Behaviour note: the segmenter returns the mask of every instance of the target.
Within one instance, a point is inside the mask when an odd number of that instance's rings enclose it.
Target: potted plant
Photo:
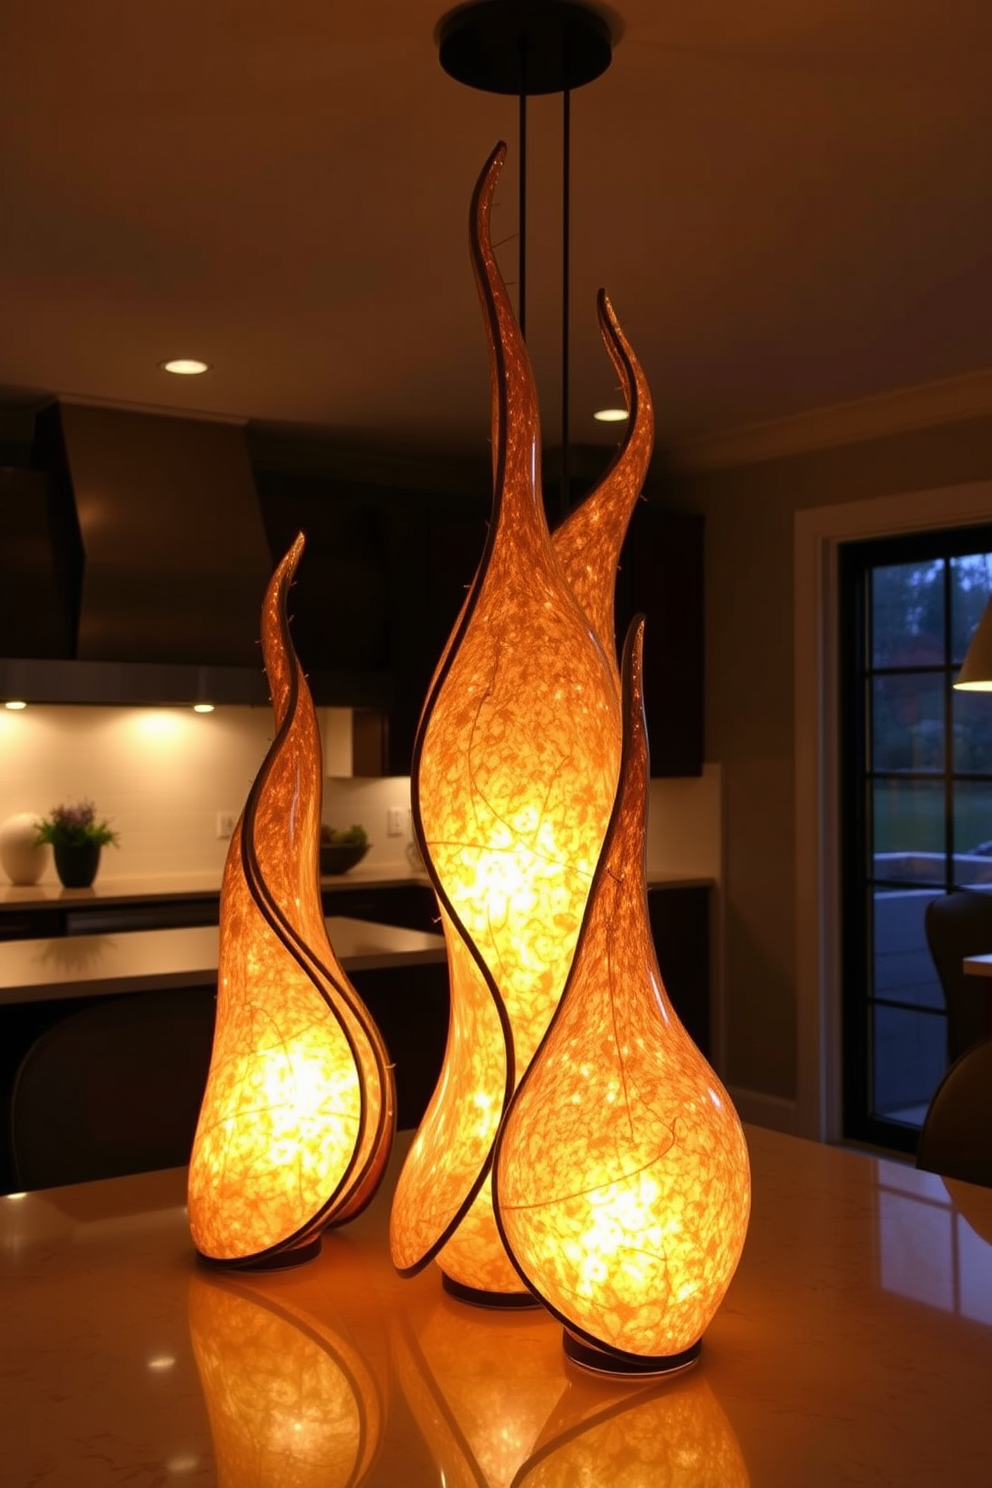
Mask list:
[[[326,824],[322,824],[320,832],[320,871],[322,875],[334,875],[343,873],[354,866],[365,856],[369,846],[367,834],[361,825],[354,825],[344,830],[337,830]]]
[[[106,820],[97,820],[95,804],[91,801],[84,800],[72,805],[57,805],[38,825],[36,844],[50,843],[53,848],[57,873],[64,887],[85,888],[91,885],[98,870],[102,847],[108,844],[117,845],[119,837]]]

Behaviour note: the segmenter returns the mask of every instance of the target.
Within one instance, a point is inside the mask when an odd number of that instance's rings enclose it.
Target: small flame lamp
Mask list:
[[[203,1258],[236,1267],[292,1266],[318,1253],[322,1228],[352,1218],[371,1199],[385,1168],[395,1126],[395,1085],[385,1046],[368,1012],[344,973],[327,938],[319,890],[318,856],[322,779],[320,738],[313,704],[289,635],[286,597],[305,544],[301,533],[272,576],[262,607],[262,645],[277,730],[230,843],[222,882],[217,1015],[210,1069],[191,1156],[187,1207],[194,1244]]]
[[[643,618],[632,625],[624,655],[624,752],[616,803],[589,900],[567,987],[545,1038],[515,1093],[497,1141],[493,1187],[495,1215],[505,1245],[525,1282],[565,1326],[565,1351],[574,1361],[605,1373],[666,1373],[690,1366],[699,1354],[701,1336],[727,1291],[743,1247],[750,1207],[749,1161],[742,1128],[727,1092],[680,1024],[664,990],[651,938],[645,880],[646,815],[649,771],[643,700]]]
[[[397,1269],[410,1275],[436,1255],[449,1291],[491,1305],[533,1304],[504,1250],[493,1216],[488,1176],[494,1139],[510,1096],[542,1038],[563,990],[615,794],[621,743],[618,676],[613,641],[613,586],[619,549],[650,458],[653,422],[647,386],[604,295],[600,303],[601,328],[631,405],[630,431],[607,477],[551,540],[538,483],[540,436],[536,392],[529,359],[493,254],[490,230],[491,199],[506,154],[501,144],[487,162],[474,193],[470,223],[472,255],[489,340],[493,399],[494,515],[482,562],[428,694],[414,751],[412,802],[418,841],[439,900],[448,951],[452,1012],[443,1074],[400,1177],[392,1209],[391,1248]]]

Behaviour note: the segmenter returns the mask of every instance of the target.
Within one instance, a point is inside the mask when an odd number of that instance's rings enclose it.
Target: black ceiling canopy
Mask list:
[[[491,93],[528,96],[557,93],[575,89],[598,78],[610,65],[612,53],[611,31],[603,17],[584,6],[564,0],[480,0],[452,11],[439,22],[436,33],[441,65],[448,74],[464,84]]]

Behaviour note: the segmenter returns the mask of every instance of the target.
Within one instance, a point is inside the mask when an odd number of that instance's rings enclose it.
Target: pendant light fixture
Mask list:
[[[491,1305],[531,1305],[498,1234],[488,1185],[493,1142],[509,1097],[543,1036],[562,991],[614,796],[620,755],[619,683],[613,629],[615,571],[626,528],[647,472],[653,441],[653,415],[648,387],[605,294],[599,297],[600,328],[632,415],[622,445],[605,478],[550,537],[540,487],[540,435],[536,390],[524,340],[491,246],[490,207],[506,148],[499,146],[482,172],[469,216],[472,254],[490,348],[493,402],[494,510],[486,552],[425,703],[413,761],[413,809],[422,854],[436,888],[448,947],[452,1012],[444,1071],[395,1191],[391,1231],[394,1263],[409,1275],[436,1255],[449,1291]],[[442,63],[464,81],[521,95],[522,127],[527,92],[562,91],[598,76],[609,62],[609,35],[601,18],[573,5],[486,4],[457,11],[438,28]],[[521,230],[521,281],[527,260]]]
[[[320,736],[311,696],[290,639],[286,598],[305,544],[301,534],[275,570],[263,603],[261,632],[265,666],[272,694],[276,734],[230,842],[221,890],[217,1018],[209,1073],[193,1146],[187,1207],[194,1244],[203,1258],[231,1266],[276,1267],[297,1265],[318,1253],[322,1228],[352,1218],[370,1200],[384,1171],[396,1123],[393,1071],[382,1038],[328,942],[319,890],[318,857],[322,778]]]

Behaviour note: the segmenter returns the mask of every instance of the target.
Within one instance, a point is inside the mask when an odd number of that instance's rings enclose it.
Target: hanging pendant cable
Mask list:
[[[570,265],[570,90],[566,85],[562,94],[562,282],[561,377],[561,458],[560,517],[564,520],[570,505],[569,479],[569,314],[570,302],[569,287]]]
[[[527,97],[523,50],[521,46],[520,67],[519,122],[519,161],[518,250],[518,318],[521,335],[526,340],[526,242],[527,114]]]

